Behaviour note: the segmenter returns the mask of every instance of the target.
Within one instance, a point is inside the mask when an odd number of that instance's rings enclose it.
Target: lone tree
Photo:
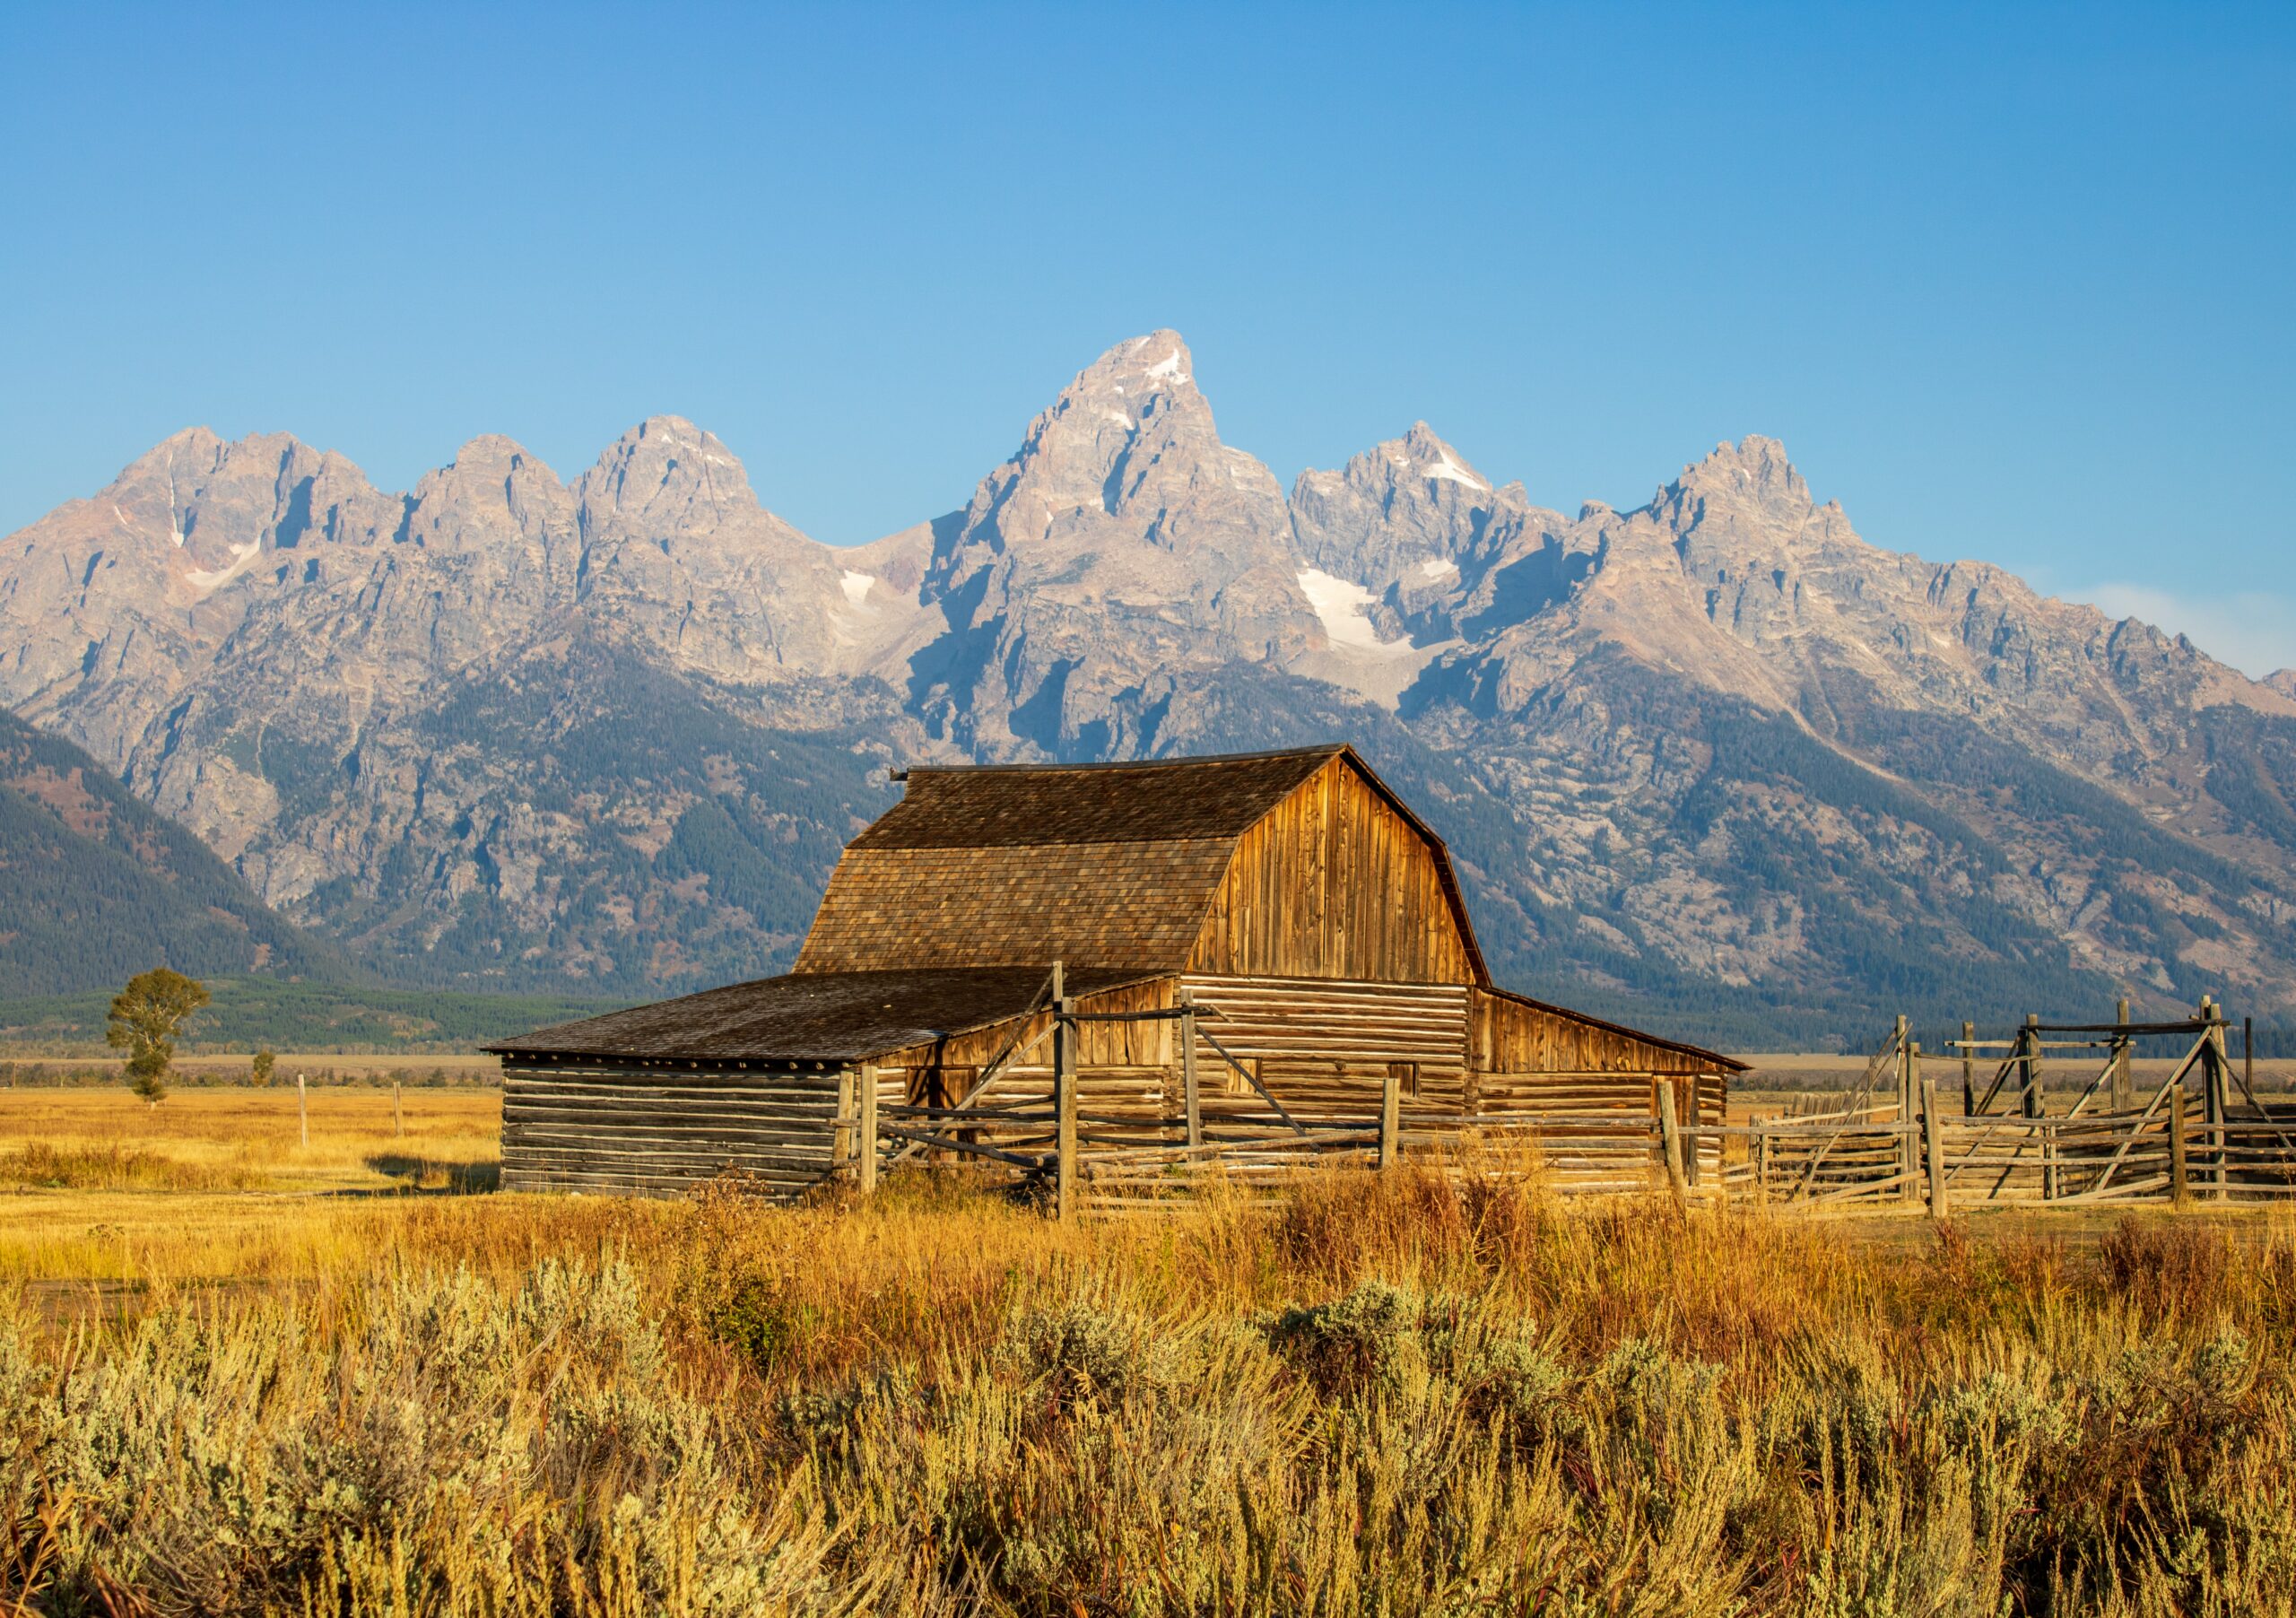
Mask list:
[[[251,1061],[250,1076],[253,1083],[267,1088],[272,1082],[275,1062],[274,1053],[267,1048],[261,1048],[254,1055]]]
[[[109,1045],[129,1052],[126,1070],[133,1092],[154,1106],[167,1094],[167,1080],[176,1042],[192,1015],[211,999],[204,985],[168,968],[157,968],[133,978],[111,1002],[106,1035]]]

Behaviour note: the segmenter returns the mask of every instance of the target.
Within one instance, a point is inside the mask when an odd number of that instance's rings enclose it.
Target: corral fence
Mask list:
[[[1922,1204],[1943,1217],[1958,1204],[2023,1203],[2063,1207],[2155,1200],[2180,1207],[2196,1199],[2218,1203],[2296,1198],[2296,1107],[2266,1102],[2255,1089],[2249,1030],[2237,1065],[2229,1051],[2230,1022],[2220,1005],[2205,997],[2194,1017],[2135,1023],[2123,1000],[2113,1022],[2045,1024],[2031,1015],[2005,1039],[1979,1039],[1969,1022],[1944,1057],[1925,1053],[1900,1017],[1846,1107],[1829,1114],[1752,1120],[1724,1131],[1746,1142],[1725,1170],[1725,1186],[1768,1201],[1833,1205]],[[2164,1082],[2138,1086],[2133,1057],[2141,1040],[2179,1051]],[[2053,1111],[2048,1088],[2054,1080],[2071,1099]]]
[[[866,1066],[839,1079],[830,1126],[839,1171],[870,1190],[887,1168],[907,1161],[968,1162],[1036,1187],[1058,1216],[1152,1211],[1218,1184],[1247,1192],[1274,1191],[1303,1169],[1339,1164],[1388,1169],[1409,1158],[1450,1161],[1461,1173],[1535,1175],[1561,1195],[1670,1191],[1680,1199],[1846,1210],[1922,1206],[1942,1217],[1961,1205],[2021,1203],[2053,1206],[2296,1198],[2296,1108],[2266,1106],[2256,1094],[2248,1063],[2231,1060],[2222,1010],[2206,1000],[2192,1018],[2135,1023],[2065,1024],[2029,1020],[2005,1040],[1979,1040],[1967,1025],[1946,1056],[1925,1053],[1900,1018],[1841,1108],[1824,1113],[1686,1122],[1675,1080],[1655,1074],[1644,1091],[1553,1089],[1537,1111],[1476,1105],[1457,1113],[1405,1107],[1405,1073],[1391,1068],[1372,1111],[1360,1084],[1282,1100],[1221,1040],[1218,1013],[1185,998],[1173,1008],[1083,1013],[1054,980],[1047,996],[1051,1014],[1030,1039],[1019,1036],[948,1106],[887,1099]],[[1171,1096],[1161,1071],[1079,1067],[1078,1030],[1091,1022],[1178,1022],[1180,1082]],[[2165,1083],[2137,1091],[2132,1057],[2140,1041],[2167,1041],[2182,1050]],[[2050,1110],[2046,1085],[2068,1068],[2074,1082]]]

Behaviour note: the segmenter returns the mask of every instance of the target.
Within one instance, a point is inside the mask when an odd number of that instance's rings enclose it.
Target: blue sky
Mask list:
[[[1225,436],[1291,477],[1427,419],[1483,469],[1566,509],[1588,496],[1631,506],[1720,438],[1769,432],[1876,544],[2012,566],[2051,590],[2145,612],[2256,672],[2296,661],[2296,505],[2283,486],[2296,422],[2296,6],[2264,7],[1014,7],[944,9],[9,7],[0,17],[0,532],[94,488],[171,430],[292,431],[403,488],[477,432],[509,432],[571,477],[625,426],[656,411],[692,416],[743,456],[763,500],[818,538],[857,543],[958,504],[1069,376],[1120,337],[1167,325],[1186,334]]]

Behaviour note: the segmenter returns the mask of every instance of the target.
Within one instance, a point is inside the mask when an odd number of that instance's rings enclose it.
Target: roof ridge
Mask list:
[[[1260,761],[1288,758],[1329,757],[1353,751],[1352,743],[1337,741],[1312,745],[1217,754],[1182,754],[1160,758],[1109,761],[956,764],[924,763],[895,768],[895,779],[918,771],[944,774],[1093,772],[1220,763]]]

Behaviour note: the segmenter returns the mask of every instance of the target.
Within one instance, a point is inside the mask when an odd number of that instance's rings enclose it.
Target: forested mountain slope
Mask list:
[[[221,974],[342,978],[350,970],[337,948],[305,936],[273,912],[198,839],[150,809],[81,749],[0,712],[0,972],[13,996],[61,993],[121,982],[135,973],[162,963],[198,977]]]

